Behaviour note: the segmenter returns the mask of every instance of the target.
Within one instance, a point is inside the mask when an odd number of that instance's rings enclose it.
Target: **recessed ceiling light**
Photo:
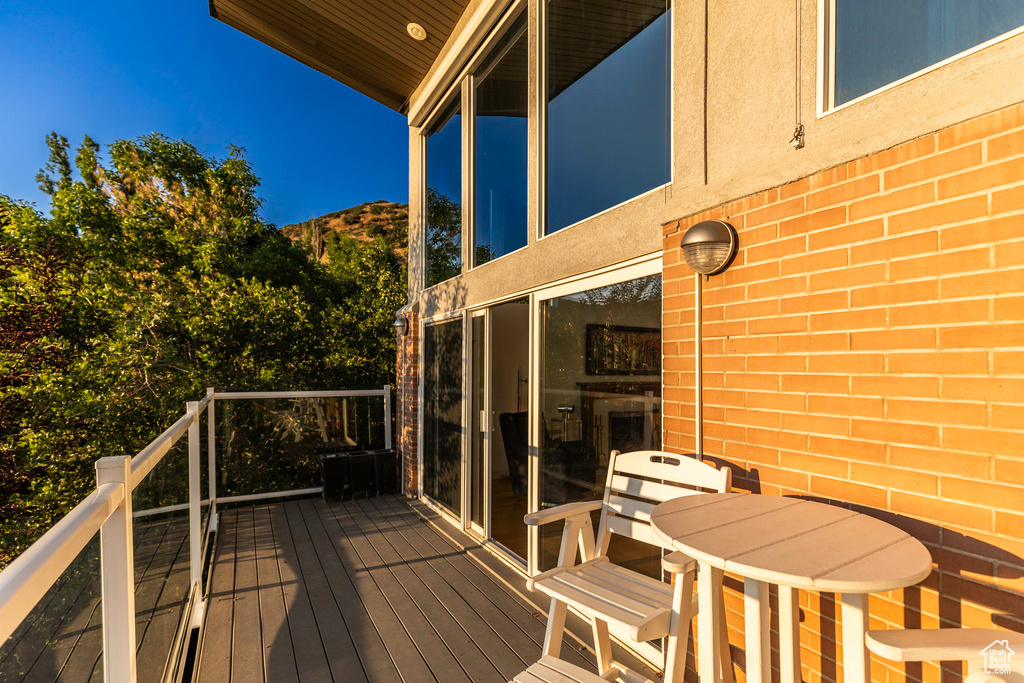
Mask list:
[[[427,35],[426,32],[422,26],[416,23],[409,23],[407,26],[407,31],[411,37],[419,41],[425,40]]]

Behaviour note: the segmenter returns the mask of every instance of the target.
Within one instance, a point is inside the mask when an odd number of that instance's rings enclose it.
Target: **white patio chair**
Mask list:
[[[618,534],[664,549],[649,523],[651,512],[657,504],[674,497],[703,493],[695,487],[725,493],[731,490],[731,471],[727,468],[719,469],[690,457],[655,451],[641,451],[621,454],[612,451],[603,500],[571,503],[525,515],[527,525],[540,525],[565,520],[557,567],[528,579],[528,588],[542,591],[552,597],[543,651],[545,657],[558,657],[568,605],[591,617],[599,673],[605,675],[614,668],[626,672],[626,668],[612,659],[608,624],[622,625],[636,643],[668,636],[665,652],[665,681],[682,680],[691,618],[698,610],[692,590],[697,561],[677,551],[663,557],[662,567],[674,575],[674,586],[612,563],[607,556],[612,534]],[[732,681],[727,630],[722,628],[722,677],[727,681]],[[600,511],[600,523],[596,539],[593,534],[591,512]],[[580,547],[581,563],[576,565],[576,547]],[[719,601],[724,626],[724,607]]]
[[[604,675],[600,676],[552,656],[545,656],[515,677],[511,683],[607,683],[618,680],[617,671],[613,669]]]
[[[869,650],[888,660],[904,662],[935,661],[967,661],[968,671],[963,683],[1024,683],[1024,634],[1002,630],[974,628],[944,628],[940,629],[917,629],[873,630],[866,632],[866,643]]]

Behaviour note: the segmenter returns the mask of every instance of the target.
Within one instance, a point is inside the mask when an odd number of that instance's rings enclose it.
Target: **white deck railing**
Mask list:
[[[217,504],[318,493],[322,487],[218,497],[216,488],[217,460],[215,400],[383,397],[384,447],[392,448],[391,413],[391,388],[386,384],[382,389],[347,391],[217,392],[210,388],[203,400],[187,403],[185,415],[134,456],[104,457],[96,462],[97,488],[0,573],[0,645],[6,641],[96,534],[100,532],[100,551],[104,681],[111,683],[136,683],[133,520],[138,517],[187,509],[189,513],[190,589],[165,674],[174,674],[190,629],[200,624],[205,606],[201,586],[205,540],[216,527]],[[131,494],[187,432],[188,446],[188,503],[134,512]],[[209,498],[201,501],[200,420],[206,408],[208,439],[207,469]],[[207,529],[203,529],[202,505],[209,505]]]

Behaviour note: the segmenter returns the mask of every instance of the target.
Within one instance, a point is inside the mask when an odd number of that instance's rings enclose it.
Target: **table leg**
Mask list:
[[[745,577],[744,582],[744,602],[746,645],[746,671],[748,683],[771,683],[770,640],[770,613],[768,583]]]
[[[699,651],[698,666],[700,683],[718,683],[720,679],[720,642],[719,638],[720,620],[720,612],[718,603],[721,599],[721,595],[717,588],[721,582],[721,570],[700,562],[698,574],[698,647]]]
[[[800,683],[801,679],[799,622],[799,590],[792,587],[779,585],[778,589],[779,607],[779,621],[780,677],[781,683]]]
[[[869,625],[868,608],[868,594],[849,594],[843,593],[841,597],[842,638],[844,677],[845,683],[867,683],[870,675],[870,656],[866,647],[865,636]]]

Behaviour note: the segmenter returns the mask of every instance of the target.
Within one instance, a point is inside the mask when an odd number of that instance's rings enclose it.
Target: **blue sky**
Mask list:
[[[0,114],[0,193],[33,202],[42,210],[48,209],[47,197],[38,190],[33,176],[48,160],[44,136],[55,129],[77,147],[86,133],[101,144],[154,132],[191,142],[207,155],[225,156],[228,142],[241,146],[262,181],[263,218],[281,225],[376,199],[408,201],[408,158],[406,118],[210,17],[206,0],[177,0],[166,2],[1,0],[0,5],[0,83],[4,83]]]

